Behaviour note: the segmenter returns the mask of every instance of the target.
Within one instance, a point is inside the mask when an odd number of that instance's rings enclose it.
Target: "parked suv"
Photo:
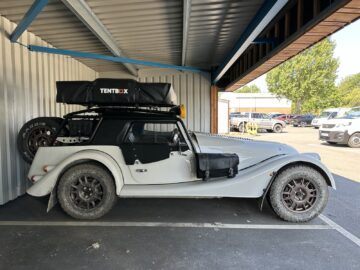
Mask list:
[[[246,128],[246,124],[250,122],[255,122],[257,125],[258,129],[265,129],[269,132],[272,132],[281,133],[284,127],[285,129],[286,125],[287,124],[283,121],[275,119],[270,118],[267,114],[263,113],[247,112],[246,113],[242,113],[240,116],[231,118],[230,123],[231,128],[239,130],[240,132],[244,132]]]
[[[281,115],[280,115],[276,117],[274,117],[275,119],[283,121],[287,124],[289,124],[294,120],[292,119],[296,116],[292,114],[283,114]]]
[[[325,141],[331,144],[346,144],[351,147],[360,148],[360,107],[356,107],[348,111],[345,116],[329,120],[323,123],[319,131],[319,139]]]
[[[323,111],[321,113],[318,117],[316,117],[312,120],[311,124],[315,129],[320,128],[323,123],[330,119],[332,119],[338,117],[342,117],[351,109],[347,108],[331,108]]]
[[[292,122],[294,127],[302,126],[301,127],[311,126],[311,123],[315,116],[311,115],[299,115],[294,117]]]

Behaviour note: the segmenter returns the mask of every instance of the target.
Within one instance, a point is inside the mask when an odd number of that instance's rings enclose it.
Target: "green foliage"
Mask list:
[[[237,93],[260,93],[261,91],[259,87],[255,85],[251,85],[249,86],[245,86],[241,88],[236,90],[236,91],[233,92]]]
[[[359,73],[352,75],[348,76],[341,81],[338,87],[338,93],[339,99],[341,103],[340,105],[344,107],[351,107],[360,106],[360,73]]]
[[[339,64],[337,59],[333,57],[335,43],[329,39],[325,39],[303,52],[280,65],[269,72],[266,77],[266,81],[270,92],[278,96],[287,98],[293,102],[293,112],[298,113],[307,113],[309,112],[316,113],[323,109],[328,107],[337,106],[339,102],[335,84],[336,74]]]

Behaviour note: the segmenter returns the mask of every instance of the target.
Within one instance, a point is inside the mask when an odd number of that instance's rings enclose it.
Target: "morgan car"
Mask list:
[[[186,116],[184,107],[176,105],[176,96],[171,85],[164,83],[141,83],[131,80],[109,79],[98,79],[92,82],[57,82],[57,102],[85,105],[87,109],[67,114],[63,118],[45,117],[36,118],[26,123],[20,131],[18,138],[19,150],[25,160],[31,164],[28,177],[33,184],[26,192],[33,196],[43,196],[50,195],[48,210],[58,201],[65,212],[76,219],[96,219],[110,211],[118,197],[177,198],[216,198],[221,197],[244,198],[259,198],[260,207],[267,201],[276,214],[282,219],[293,222],[305,222],[317,216],[326,206],[330,187],[335,188],[333,176],[321,162],[318,153],[300,153],[290,146],[280,143],[259,141],[187,131],[182,118]]]

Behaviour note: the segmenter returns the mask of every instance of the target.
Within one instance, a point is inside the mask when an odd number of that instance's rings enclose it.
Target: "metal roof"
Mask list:
[[[37,46],[30,41],[27,43],[29,50],[46,53],[53,53],[81,57],[80,61],[97,71],[124,71],[136,76],[139,69],[143,69],[147,66],[199,72],[204,70],[210,72],[212,83],[222,89],[233,90],[259,76],[308,47],[360,17],[359,0],[314,0],[310,1],[300,0],[33,0],[1,0],[0,5],[0,14],[19,25],[10,35],[11,42],[16,42],[26,28],[58,49]],[[39,13],[46,4],[44,10]]]
[[[178,65],[182,65],[183,27],[184,0],[85,0],[86,3],[110,33],[126,56],[135,59]],[[187,42],[185,64],[210,70],[212,66],[218,65],[225,56],[231,49],[238,38],[262,4],[264,0],[191,0],[187,37]],[[57,48],[110,55],[112,55],[104,44],[59,0],[51,0],[30,26],[29,30]],[[0,13],[11,21],[18,23],[33,3],[33,0],[1,0],[0,5]],[[96,71],[116,71],[125,70],[121,64],[96,60],[78,59]],[[142,65],[136,68],[144,68]]]

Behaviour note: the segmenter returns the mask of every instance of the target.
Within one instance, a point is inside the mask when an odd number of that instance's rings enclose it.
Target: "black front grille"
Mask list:
[[[322,127],[325,128],[331,128],[335,127],[335,124],[323,124]]]

